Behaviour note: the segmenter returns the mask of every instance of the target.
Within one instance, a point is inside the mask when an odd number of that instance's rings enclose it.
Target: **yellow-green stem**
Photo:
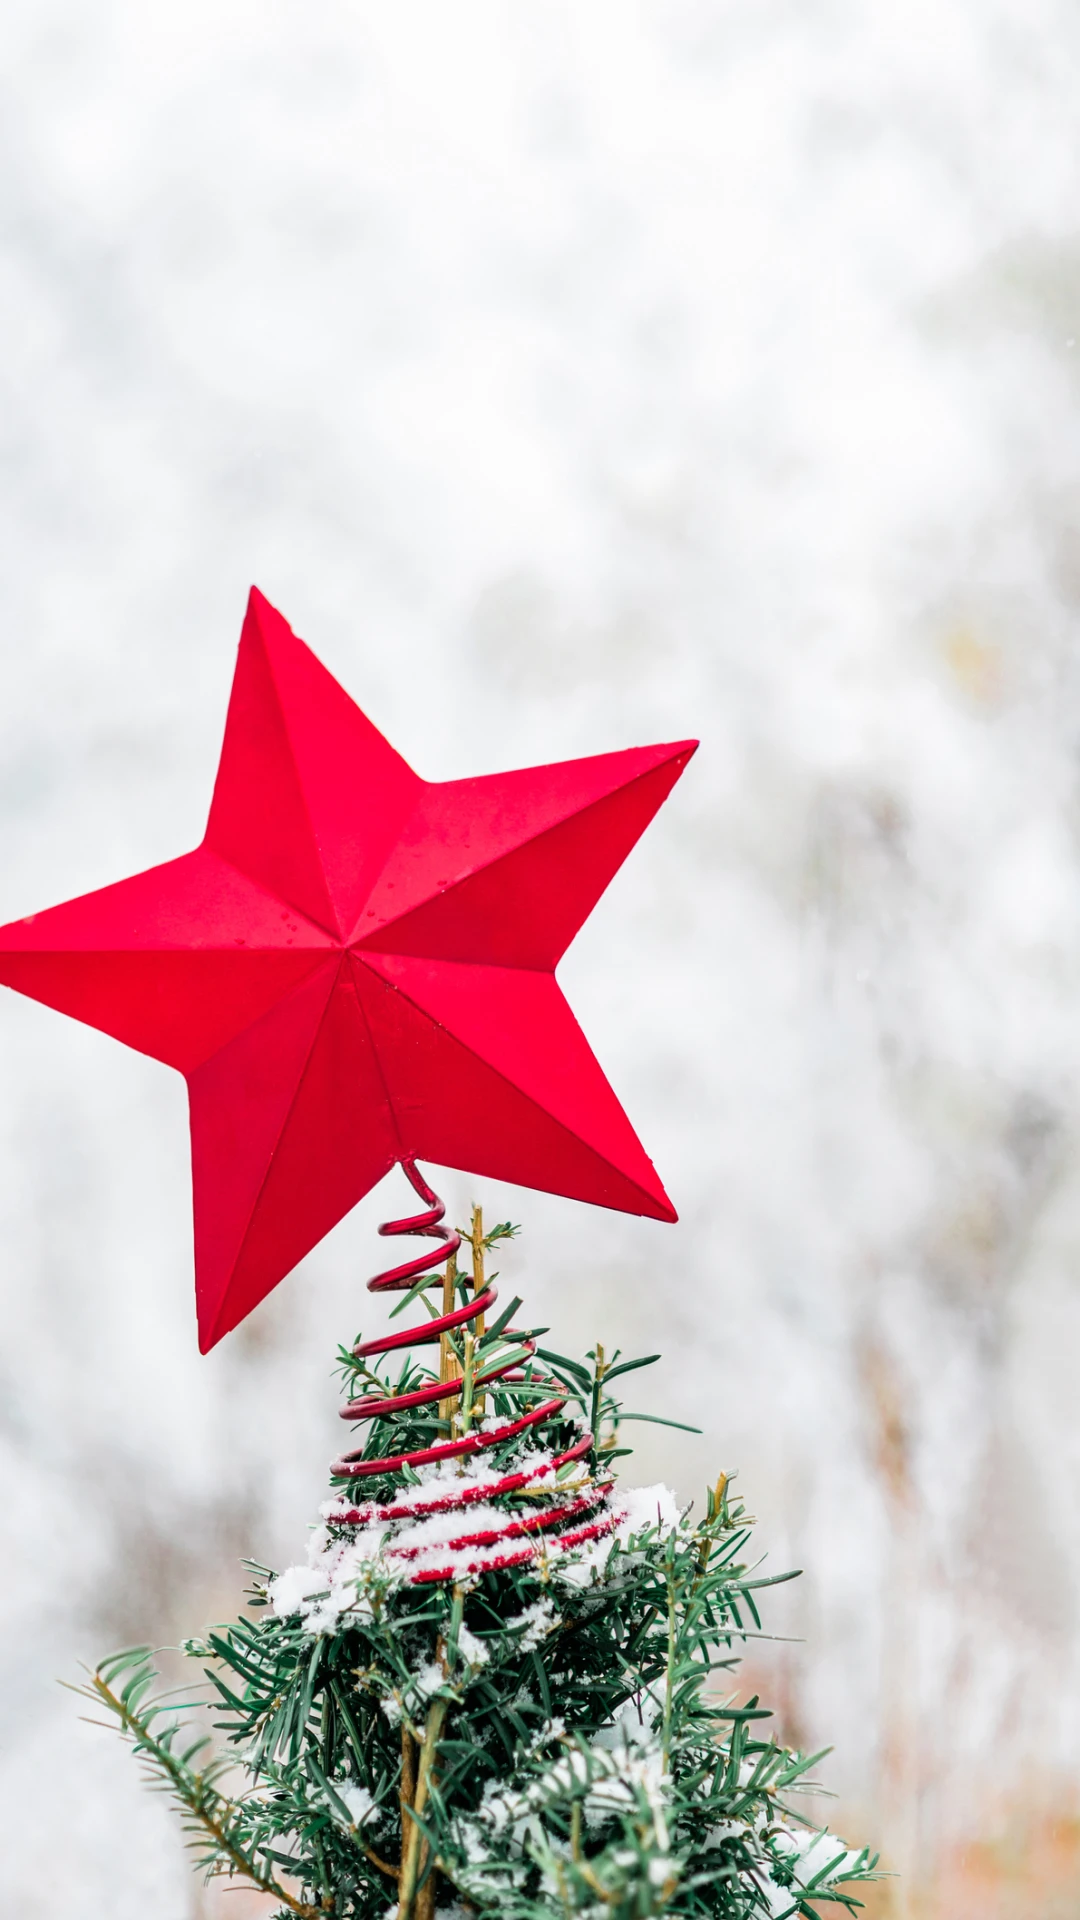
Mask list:
[[[671,1553],[669,1548],[667,1575],[668,1613],[668,1643],[663,1724],[663,1754],[665,1769],[670,1763],[670,1743],[673,1701],[673,1684],[676,1644],[676,1595],[671,1563]]]
[[[440,1380],[447,1383],[459,1379],[461,1370],[447,1333],[440,1336]],[[442,1314],[446,1316],[453,1312],[456,1304],[457,1262],[453,1252],[447,1262],[444,1273],[442,1299]],[[452,1432],[454,1415],[457,1402],[455,1396],[439,1402],[440,1419],[446,1420]]]
[[[474,1407],[474,1363],[476,1342],[472,1333],[465,1333],[464,1344],[463,1386],[460,1404],[460,1432],[466,1435],[470,1430],[474,1414],[478,1409]]]
[[[428,1800],[434,1759],[449,1704],[445,1697],[433,1701],[429,1708],[419,1760],[413,1806],[408,1810],[410,1814],[422,1815]],[[426,1855],[426,1847],[417,1819],[410,1817],[406,1833],[403,1816],[403,1844],[399,1894],[398,1920],[411,1920],[415,1901],[417,1884],[422,1865],[422,1850]]]
[[[298,1900],[285,1889],[272,1873],[261,1872],[231,1841],[225,1822],[215,1817],[200,1795],[196,1798],[187,1790],[183,1775],[167,1749],[155,1739],[136,1713],[130,1711],[119,1696],[95,1673],[92,1678],[93,1689],[114,1713],[128,1733],[138,1740],[140,1747],[148,1751],[168,1775],[179,1797],[216,1843],[232,1867],[260,1891],[269,1894],[302,1920],[320,1920],[321,1909]],[[225,1807],[232,1805],[211,1789],[214,1801]],[[198,1788],[203,1784],[196,1778]]]
[[[603,1346],[598,1342],[595,1349],[595,1369],[591,1408],[591,1423],[594,1445],[599,1445],[603,1388],[603,1382],[608,1369]]]
[[[471,1235],[473,1286],[474,1299],[483,1293],[485,1286],[483,1224],[482,1208],[474,1204],[472,1211],[472,1230]],[[485,1316],[481,1313],[473,1324],[473,1336],[477,1343],[483,1338],[485,1331]],[[476,1398],[475,1416],[482,1420],[484,1412],[484,1396],[482,1392]]]

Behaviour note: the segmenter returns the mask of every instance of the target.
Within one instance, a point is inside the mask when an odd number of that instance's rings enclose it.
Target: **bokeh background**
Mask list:
[[[872,1904],[895,1920],[1054,1920],[1080,1911],[1080,657],[1080,17],[1064,0],[319,0],[8,0],[0,32],[0,605],[0,920],[169,858],[202,836],[246,589],[255,579],[422,773],[434,779],[700,732],[703,750],[564,963],[562,980],[683,1215],[671,1230],[488,1183],[475,1196],[526,1228],[503,1269],[570,1351],[594,1341],[666,1353],[637,1403],[700,1425],[700,1440],[642,1426],[640,1474],[694,1495],[722,1466],[737,1473],[771,1569],[806,1569],[775,1597],[749,1667],[790,1739],[837,1749],[822,1767],[837,1827],[899,1872]],[[361,1288],[403,1184],[389,1180],[208,1360],[195,1352],[184,1085],[176,1075],[8,993],[0,999],[0,1431],[3,1906],[22,1920],[188,1920],[257,1909],[196,1887],[169,1813],[55,1681],[118,1642],[171,1642],[238,1607],[242,1557],[299,1560],[335,1439],[334,1343],[382,1318]],[[475,1183],[447,1177],[458,1210]]]

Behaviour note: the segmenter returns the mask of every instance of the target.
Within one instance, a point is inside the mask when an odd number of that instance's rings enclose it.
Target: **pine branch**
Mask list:
[[[265,1872],[237,1841],[234,1830],[236,1805],[215,1790],[208,1771],[196,1772],[171,1752],[171,1742],[180,1727],[175,1720],[161,1737],[154,1734],[151,1721],[164,1709],[164,1701],[153,1701],[148,1711],[139,1712],[139,1704],[158,1675],[142,1649],[135,1649],[135,1674],[118,1694],[101,1675],[111,1665],[116,1676],[118,1655],[92,1673],[88,1687],[72,1689],[93,1701],[105,1704],[137,1751],[164,1780],[174,1796],[214,1844],[217,1854],[229,1862],[230,1869],[243,1875],[258,1890],[277,1899],[301,1920],[322,1920],[326,1910],[296,1899],[271,1873]],[[205,1740],[198,1740],[188,1755],[205,1746]]]
[[[875,1877],[876,1860],[820,1833],[791,1806],[819,1757],[788,1752],[758,1726],[768,1709],[713,1693],[716,1673],[732,1674],[745,1641],[762,1636],[756,1593],[789,1575],[763,1575],[747,1553],[752,1523],[721,1475],[701,1519],[612,1491],[622,1420],[613,1385],[650,1363],[596,1346],[584,1364],[534,1344],[548,1329],[514,1326],[516,1298],[487,1326],[443,1336],[437,1370],[410,1360],[373,1367],[342,1349],[345,1388],[384,1403],[415,1394],[371,1419],[361,1458],[376,1470],[336,1489],[306,1566],[279,1577],[255,1567],[254,1616],[214,1629],[182,1650],[206,1661],[220,1728],[232,1743],[249,1784],[234,1790],[227,1761],[181,1730],[182,1704],[156,1697],[148,1647],[111,1657],[80,1692],[105,1708],[178,1804],[207,1873],[236,1874],[298,1920],[378,1920],[393,1882],[397,1920],[433,1920],[440,1886],[484,1920],[669,1920],[749,1920],[768,1911],[813,1920],[823,1903],[854,1913],[853,1885]],[[495,1427],[551,1403],[539,1426],[501,1442],[455,1478],[382,1465],[478,1425],[486,1403]],[[506,1229],[485,1230],[473,1211],[469,1275],[447,1263],[443,1309],[469,1302],[484,1283],[484,1256]],[[570,1452],[554,1476],[543,1463]]]

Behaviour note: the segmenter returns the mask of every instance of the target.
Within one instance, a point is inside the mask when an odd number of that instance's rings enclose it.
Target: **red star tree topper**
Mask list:
[[[696,742],[640,748],[487,777],[428,784],[412,771],[258,591],[251,590],[206,836],[194,852],[0,930],[0,980],[183,1072],[189,1088],[193,1170],[196,1288],[201,1350],[231,1331],[397,1161],[415,1157],[664,1221],[677,1216],[559,989],[553,972],[566,947],[685,767]]]

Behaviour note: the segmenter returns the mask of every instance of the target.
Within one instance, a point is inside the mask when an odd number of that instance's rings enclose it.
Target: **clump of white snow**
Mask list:
[[[376,1806],[373,1796],[367,1787],[355,1781],[334,1782],[334,1795],[347,1807],[351,1825],[357,1829],[371,1821],[376,1812]],[[336,1811],[331,1800],[331,1811]]]
[[[329,1635],[371,1616],[371,1590],[374,1582],[383,1590],[427,1573],[466,1583],[488,1568],[523,1562],[535,1551],[539,1575],[571,1587],[589,1587],[602,1577],[616,1542],[623,1547],[647,1529],[664,1536],[680,1523],[673,1492],[661,1485],[616,1492],[604,1482],[594,1489],[594,1503],[571,1533],[584,1531],[587,1537],[564,1547],[557,1531],[511,1532],[525,1516],[490,1497],[511,1477],[526,1476],[531,1495],[540,1497],[529,1513],[542,1519],[546,1506],[555,1514],[570,1489],[557,1478],[552,1451],[524,1443],[509,1463],[436,1461],[421,1469],[416,1484],[400,1490],[389,1503],[351,1503],[338,1497],[323,1504],[321,1525],[312,1533],[306,1566],[287,1569],[268,1586],[268,1602],[279,1618],[299,1616],[306,1632]],[[546,1596],[505,1626],[519,1636],[524,1650],[535,1648],[558,1623],[555,1607]],[[461,1641],[462,1652],[474,1668],[486,1661],[489,1651],[479,1640],[470,1653]],[[587,1473],[574,1480],[573,1491],[590,1484]]]
[[[645,1488],[620,1490],[611,1494],[606,1505],[616,1524],[601,1537],[584,1542],[563,1556],[553,1557],[550,1567],[552,1578],[567,1588],[587,1588],[603,1577],[615,1543],[624,1548],[637,1536],[649,1529],[664,1538],[679,1525],[680,1513],[674,1493],[661,1483]]]
[[[519,1651],[530,1651],[539,1646],[560,1624],[559,1616],[550,1598],[545,1596],[519,1613],[509,1618],[504,1623],[505,1632],[516,1634]]]
[[[393,1571],[386,1565],[381,1552],[386,1527],[379,1525],[359,1530],[352,1538],[334,1538],[324,1525],[315,1529],[310,1540],[307,1566],[287,1569],[268,1585],[267,1600],[273,1612],[283,1618],[300,1613],[305,1628],[313,1634],[336,1632],[340,1626],[372,1615],[370,1601],[365,1589],[374,1571],[384,1583]]]
[[[631,1537],[647,1529],[656,1529],[662,1538],[675,1529],[679,1523],[680,1513],[674,1493],[661,1483],[648,1487],[619,1491],[614,1503],[620,1515],[615,1535],[624,1546]]]
[[[792,1876],[789,1884],[782,1885],[766,1872],[761,1877],[760,1883],[769,1900],[769,1915],[776,1916],[789,1914],[799,1893],[824,1874],[831,1880],[856,1865],[861,1856],[836,1836],[823,1831],[782,1828],[772,1834],[770,1844]]]
[[[610,1722],[595,1733],[592,1744],[597,1749],[615,1750],[621,1747],[639,1746],[649,1742],[654,1727],[663,1712],[662,1701],[647,1687],[643,1687],[638,1695],[624,1702]]]
[[[477,1669],[489,1661],[490,1650],[486,1642],[464,1625],[460,1625],[458,1632],[458,1651],[470,1667]]]

